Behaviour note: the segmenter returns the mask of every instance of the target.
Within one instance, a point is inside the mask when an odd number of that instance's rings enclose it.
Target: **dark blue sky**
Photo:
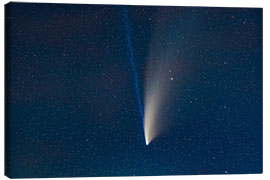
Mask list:
[[[123,6],[50,4],[10,3],[6,6],[5,22],[6,26],[6,161],[6,175],[12,177],[125,176],[200,174],[225,174],[262,173],[262,9],[250,8],[165,7],[139,6],[126,6],[134,59],[137,71],[139,92],[144,100],[144,81],[147,58],[149,54],[149,46],[154,38],[153,33],[159,30],[154,28],[163,16],[167,22],[164,26],[168,34],[174,34],[175,41],[180,42],[173,53],[177,54],[174,68],[180,67],[181,76],[174,77],[174,86],[168,114],[169,129],[146,147],[134,81],[134,72],[131,65],[129,43],[127,38]]]

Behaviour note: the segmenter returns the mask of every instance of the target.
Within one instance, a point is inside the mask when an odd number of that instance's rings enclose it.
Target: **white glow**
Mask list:
[[[150,144],[152,140],[159,136],[165,129],[166,125],[164,121],[164,117],[165,101],[167,99],[168,95],[169,82],[171,82],[169,79],[164,77],[163,67],[162,63],[161,66],[157,68],[155,73],[151,75],[149,75],[145,85],[145,100],[144,105],[145,109],[144,114],[144,128],[146,145]]]
[[[147,98],[145,106],[145,121],[144,126],[146,145],[148,145],[153,139],[153,138],[157,136],[158,134],[158,125],[156,119],[158,114],[157,110],[160,103],[159,101],[158,94],[157,92],[152,92],[152,95],[147,96]]]
[[[180,20],[169,21],[167,20],[174,19],[175,14],[165,8],[162,13],[157,13],[152,20],[159,19],[158,23],[154,23],[155,25],[153,28],[152,39],[150,44],[148,57],[147,60],[145,87],[144,116],[144,129],[146,145],[150,144],[153,140],[162,134],[168,128],[169,112],[166,110],[170,103],[170,99],[172,98],[172,93],[174,85],[179,79],[179,72],[181,71],[179,59],[181,58],[178,53],[181,48],[181,42],[174,37],[180,36],[179,31],[173,31],[169,28],[172,23],[176,28],[182,29],[181,28],[184,24]],[[160,16],[160,14],[166,14],[166,16]]]

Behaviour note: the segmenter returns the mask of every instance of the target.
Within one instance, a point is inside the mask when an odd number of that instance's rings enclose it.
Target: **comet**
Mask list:
[[[134,81],[137,102],[143,129],[144,131],[144,135],[145,145],[149,145],[152,141],[158,137],[168,129],[168,119],[169,115],[166,110],[168,107],[172,94],[173,84],[177,81],[176,77],[179,70],[176,65],[179,58],[177,53],[179,50],[179,41],[174,37],[179,36],[178,31],[169,31],[168,27],[173,24],[180,29],[182,25],[177,22],[168,22],[166,18],[173,19],[168,16],[174,16],[174,13],[167,12],[168,17],[159,17],[160,23],[153,27],[154,31],[152,34],[152,39],[150,43],[145,75],[144,94],[144,104],[142,103],[142,99],[140,91],[139,80],[131,36],[130,25],[127,7],[125,6],[123,9],[126,36],[128,47],[130,63],[131,64]]]

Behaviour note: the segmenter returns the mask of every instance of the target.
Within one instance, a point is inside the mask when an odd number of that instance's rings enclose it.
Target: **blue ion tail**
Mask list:
[[[136,96],[139,110],[141,121],[142,119],[143,132],[144,130],[144,115],[143,108],[140,91],[139,86],[138,74],[137,71],[136,64],[134,56],[133,48],[131,39],[131,35],[129,21],[127,7],[124,7],[123,10],[124,19],[125,23],[126,36],[128,45],[130,60],[131,65],[134,79],[135,88],[136,92]],[[146,141],[146,138],[145,140],[145,144],[148,145]]]

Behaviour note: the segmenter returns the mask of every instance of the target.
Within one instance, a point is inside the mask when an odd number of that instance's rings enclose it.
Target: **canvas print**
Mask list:
[[[189,7],[171,6],[151,6],[33,3],[20,3],[12,2],[5,5],[5,175],[11,178],[87,177],[106,176],[148,176],[171,175],[240,174],[257,174],[263,172],[262,159],[262,18],[263,9],[258,8]]]

